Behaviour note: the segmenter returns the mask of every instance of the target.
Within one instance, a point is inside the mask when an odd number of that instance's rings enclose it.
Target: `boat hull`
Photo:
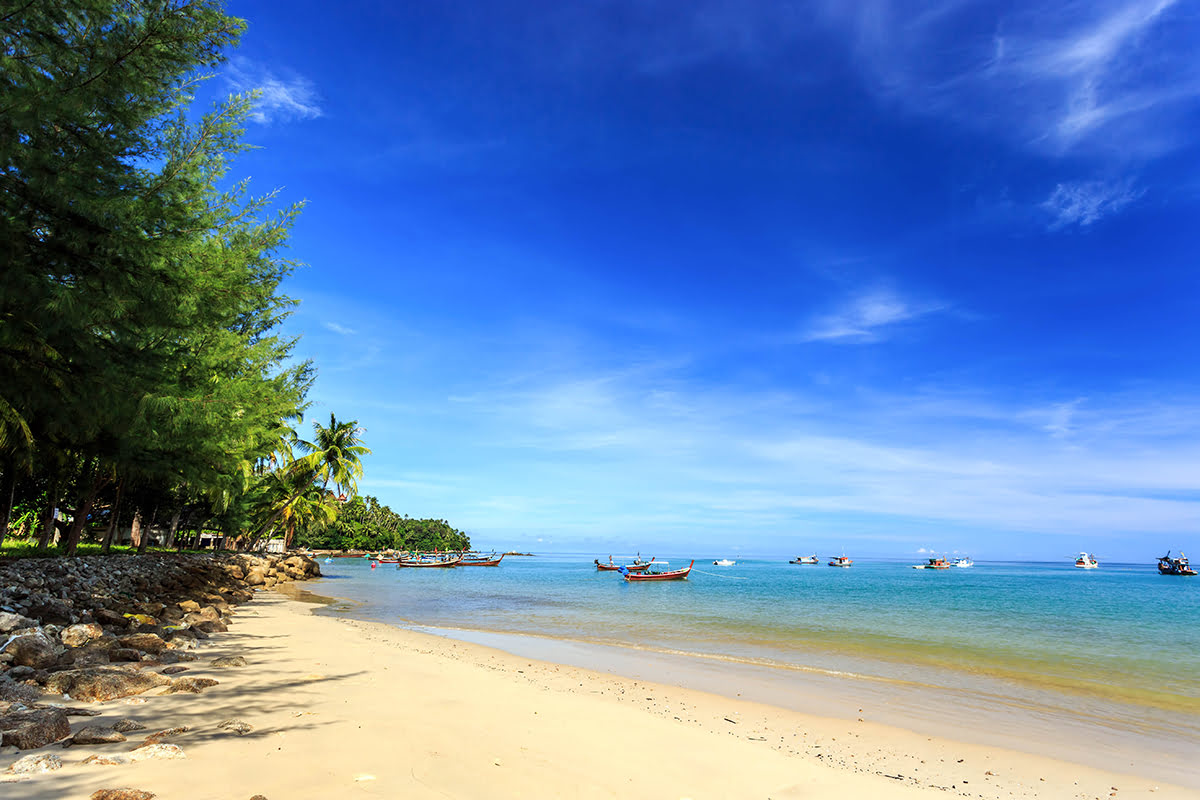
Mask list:
[[[624,576],[625,580],[631,582],[681,580],[686,579],[694,564],[694,560],[690,562],[688,567],[680,570],[658,573],[639,573],[627,572]]]

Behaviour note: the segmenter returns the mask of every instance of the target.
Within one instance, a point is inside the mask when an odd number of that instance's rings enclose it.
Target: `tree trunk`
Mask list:
[[[140,508],[135,511],[131,526],[131,546],[140,547],[142,539],[142,517]]]
[[[173,516],[170,525],[165,547],[170,548],[174,547],[176,534],[180,520],[182,512],[181,510],[177,510]]]
[[[121,505],[123,486],[123,480],[117,484],[116,496],[109,525],[106,531],[102,546],[101,553],[106,554],[110,552],[113,539],[118,529],[119,516]]]
[[[150,521],[142,535],[136,551],[139,555],[144,554],[147,550],[150,539],[150,530],[154,525],[156,521],[158,507],[157,506],[151,516]]]
[[[104,480],[103,473],[97,458],[88,464],[81,481],[82,490],[75,509],[75,513],[67,533],[63,554],[67,556],[75,556],[83,529],[86,525]]]
[[[0,489],[0,502],[4,504],[0,510],[0,545],[2,545],[8,531],[11,519],[17,475],[16,469],[11,464],[4,474],[7,493]]]
[[[42,532],[38,546],[38,550],[46,550],[49,546],[54,533],[57,508],[58,481],[54,480],[51,484],[47,497],[46,507],[42,525]]]

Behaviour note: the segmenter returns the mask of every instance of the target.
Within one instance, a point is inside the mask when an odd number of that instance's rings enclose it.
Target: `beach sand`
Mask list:
[[[368,622],[313,615],[314,606],[271,591],[238,609],[230,630],[203,643],[186,675],[219,680],[201,694],[147,695],[85,706],[103,712],[96,718],[72,718],[72,729],[130,718],[147,725],[122,743],[41,750],[62,757],[64,768],[0,786],[0,796],[36,800],[86,798],[99,789],[129,787],[151,791],[161,798],[247,800],[257,795],[273,800],[334,797],[445,798],[642,798],[926,798],[945,795],[979,798],[1195,798],[1192,789],[1012,751],[933,737],[867,721],[821,718],[743,700],[533,660],[476,644]],[[80,763],[89,755],[127,756],[146,734],[185,726],[189,729],[162,740],[180,747],[187,758],[104,766]],[[216,668],[209,662],[222,656],[243,656],[247,666]],[[219,726],[229,720],[240,720],[253,728],[240,736]],[[0,773],[20,756],[0,754]]]

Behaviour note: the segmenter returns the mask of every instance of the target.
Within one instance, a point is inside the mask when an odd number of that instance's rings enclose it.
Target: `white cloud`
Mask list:
[[[977,3],[948,2],[930,14],[924,6],[867,1],[828,0],[825,14],[832,24],[845,32],[872,84],[886,98],[915,111],[953,119],[960,124],[1003,136],[1013,136],[1031,149],[1056,155],[1077,151],[1097,152],[1127,160],[1151,157],[1191,140],[1185,112],[1195,112],[1200,95],[1200,64],[1194,57],[1195,21],[1171,14],[1178,0],[1097,0],[1091,3],[1039,2],[982,7]]]
[[[327,329],[337,334],[347,336],[356,334],[355,330],[334,322],[323,322],[322,325]]]
[[[856,297],[838,312],[818,318],[803,335],[803,341],[871,342],[883,338],[886,329],[937,310],[937,306],[918,306],[887,291],[877,290]]]
[[[257,92],[259,96],[250,116],[252,120],[261,124],[269,124],[273,122],[315,118],[322,116],[318,95],[313,84],[305,78],[294,75],[285,79],[279,78],[268,68],[243,57],[236,57],[230,60],[226,73],[226,79],[236,92]]]
[[[1130,179],[1116,182],[1096,181],[1082,181],[1058,184],[1049,197],[1041,204],[1041,208],[1051,215],[1050,228],[1057,229],[1073,225],[1086,227],[1107,216],[1117,213],[1144,194],[1143,190],[1135,189]]]

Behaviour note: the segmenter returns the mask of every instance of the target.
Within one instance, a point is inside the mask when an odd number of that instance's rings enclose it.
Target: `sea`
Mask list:
[[[403,569],[358,558],[340,558],[321,565],[325,578],[311,590],[338,599],[320,612],[391,624],[493,646],[523,656],[695,688],[829,717],[861,718],[961,740],[1010,747],[1124,772],[1163,776],[1163,781],[1200,787],[1200,578],[1160,576],[1153,564],[1103,564],[1096,570],[1077,569],[1069,558],[1057,563],[976,562],[974,567],[915,571],[911,561],[857,559],[849,569],[789,564],[787,559],[739,559],[729,567],[698,559],[687,581],[631,583],[595,568],[593,557],[606,561],[609,554],[580,553],[506,558],[495,568]],[[658,557],[672,568],[686,566],[691,557]],[[633,554],[612,555],[617,563],[633,561]]]

